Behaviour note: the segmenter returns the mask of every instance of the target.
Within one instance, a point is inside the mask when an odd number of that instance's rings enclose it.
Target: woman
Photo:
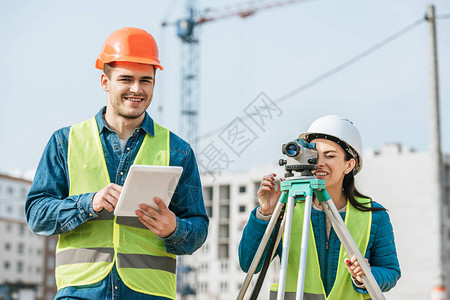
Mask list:
[[[351,121],[335,115],[330,115],[318,119],[312,123],[307,132],[298,136],[310,143],[315,143],[318,154],[317,170],[311,172],[319,179],[324,179],[327,190],[357,245],[371,267],[371,271],[383,293],[394,287],[401,274],[397,257],[392,226],[385,208],[358,192],[355,186],[354,177],[362,168],[362,146],[360,134]],[[308,251],[304,295],[324,295],[314,299],[366,299],[370,298],[361,280],[364,273],[355,257],[348,258],[337,236],[317,201],[314,197],[311,218],[312,229],[309,231],[313,238]],[[260,206],[253,211],[245,229],[239,247],[240,266],[246,273],[249,268],[281,193],[279,184],[276,190],[275,185],[276,173],[264,176],[257,194]],[[286,296],[292,297],[296,290],[298,267],[299,249],[299,241],[293,233],[291,243],[287,275]],[[303,225],[303,213],[304,205],[297,204],[294,210],[293,229]],[[276,299],[276,285],[271,288],[271,299]],[[257,269],[258,273],[266,254],[265,252]],[[275,254],[281,255],[281,242]]]

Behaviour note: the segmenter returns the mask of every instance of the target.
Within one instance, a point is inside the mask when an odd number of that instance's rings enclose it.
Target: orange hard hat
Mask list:
[[[126,27],[113,32],[106,40],[103,45],[101,52],[96,61],[95,67],[102,70],[105,63],[120,61],[131,62],[154,65],[157,68],[163,70],[163,67],[160,65],[158,48],[153,36],[148,33],[144,30],[138,28]]]

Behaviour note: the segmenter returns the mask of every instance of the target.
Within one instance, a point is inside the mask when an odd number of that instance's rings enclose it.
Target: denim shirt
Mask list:
[[[92,201],[95,192],[69,196],[69,178],[67,162],[69,126],[54,132],[44,151],[34,178],[32,186],[28,195],[25,207],[26,216],[29,227],[34,233],[47,236],[69,232],[85,222],[100,216],[93,210]],[[197,165],[193,151],[189,144],[170,131],[170,166],[183,166],[183,171],[169,207],[176,216],[177,223],[175,231],[168,237],[163,238],[167,252],[177,255],[191,254],[199,248],[206,239],[209,221],[206,212],[203,200],[201,184]],[[154,126],[152,118],[146,113],[143,123],[133,131],[122,153],[117,134],[109,128],[103,117],[106,108],[102,108],[95,117],[98,125],[98,129],[111,182],[122,186],[144,138],[145,134],[154,135]]]

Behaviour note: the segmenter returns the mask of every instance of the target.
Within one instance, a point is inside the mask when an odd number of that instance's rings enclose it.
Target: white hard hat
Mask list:
[[[328,115],[315,120],[309,127],[307,132],[300,134],[299,138],[304,139],[309,142],[313,139],[318,138],[324,138],[335,142],[342,146],[346,152],[348,152],[357,161],[353,172],[355,176],[362,168],[363,163],[362,152],[362,140],[359,132],[351,121],[343,117],[336,115]]]

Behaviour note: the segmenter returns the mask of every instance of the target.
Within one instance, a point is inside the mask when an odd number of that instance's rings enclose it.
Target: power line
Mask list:
[[[334,68],[324,73],[304,84],[292,91],[284,95],[276,100],[281,103],[293,97],[297,94],[309,88],[330,77],[347,68],[378,50],[403,35],[425,22],[425,18],[421,18],[397,32],[380,42],[374,45],[361,53],[354,56],[350,59]]]
[[[312,87],[349,67],[362,59],[366,57],[400,37],[410,31],[414,29],[423,23],[426,20],[422,17],[414,22],[388,37],[380,42],[377,43],[366,50],[354,56],[345,62],[335,67],[304,84],[282,96],[274,101],[278,103],[281,103]],[[205,139],[222,130],[226,128],[228,124],[219,127],[199,136],[195,138],[196,142],[202,139]],[[248,119],[248,116],[245,116],[240,119]]]
[[[446,14],[442,15],[438,15],[434,18],[439,19],[450,19],[450,14]]]

